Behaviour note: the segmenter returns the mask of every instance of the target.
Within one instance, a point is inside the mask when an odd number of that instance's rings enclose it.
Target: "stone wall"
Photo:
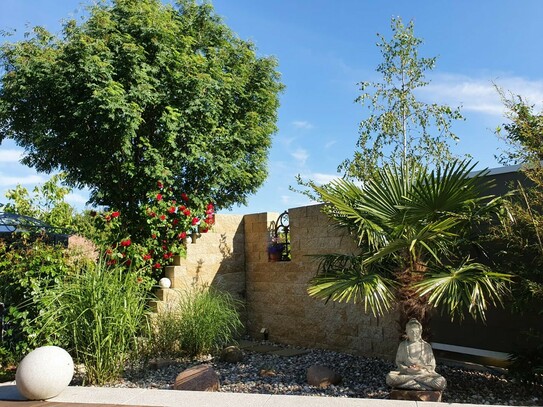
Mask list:
[[[278,213],[263,213],[244,216],[245,227],[247,330],[252,337],[261,338],[263,327],[267,330],[270,340],[293,345],[331,349],[360,355],[393,357],[398,343],[398,335],[396,325],[392,317],[382,318],[375,318],[365,313],[362,305],[329,303],[309,297],[307,293],[308,282],[315,274],[319,262],[310,255],[337,252],[349,253],[355,250],[356,246],[352,238],[331,225],[325,215],[321,214],[321,205],[289,209],[291,240],[291,261],[268,262],[267,247],[270,234],[270,224],[277,219]]]
[[[199,236],[194,243],[189,237],[187,247],[187,255],[185,259],[176,259],[174,265],[166,268],[166,276],[172,280],[172,287],[178,290],[189,289],[196,286],[211,285],[219,289],[230,292],[237,299],[245,299],[245,256],[243,215],[230,215],[216,214],[216,223],[212,230]]]
[[[320,205],[289,209],[291,240],[291,261],[269,262],[267,251],[272,223],[277,220],[278,213],[264,213],[241,216],[221,214],[217,215],[215,227],[210,232],[201,235],[194,244],[188,243],[187,259],[178,259],[176,264],[167,268],[166,274],[172,281],[172,287],[176,289],[189,288],[196,285],[208,284],[227,291],[245,302],[243,317],[248,334],[255,338],[262,338],[261,329],[266,328],[270,340],[291,345],[331,349],[359,355],[393,357],[398,343],[397,327],[393,317],[375,318],[364,312],[362,305],[329,303],[311,298],[307,293],[308,281],[315,275],[318,262],[310,255],[337,252],[348,253],[355,250],[356,246],[352,238],[332,226],[322,213]]]

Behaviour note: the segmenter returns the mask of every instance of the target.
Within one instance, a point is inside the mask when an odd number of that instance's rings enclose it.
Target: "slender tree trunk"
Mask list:
[[[396,273],[397,280],[400,284],[397,294],[399,313],[399,328],[402,335],[405,331],[406,323],[413,318],[417,319],[423,326],[423,336],[427,338],[430,316],[430,309],[427,296],[420,296],[412,286],[422,280],[425,271],[427,267],[423,262],[416,262],[413,267],[407,267],[400,270]]]

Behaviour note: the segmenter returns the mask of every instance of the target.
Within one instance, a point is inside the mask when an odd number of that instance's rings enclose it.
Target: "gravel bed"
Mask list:
[[[257,393],[317,396],[370,398],[386,399],[390,389],[385,383],[385,375],[394,368],[393,363],[381,359],[361,357],[325,350],[311,349],[305,354],[287,357],[243,350],[244,356],[243,361],[236,364],[226,363],[210,356],[195,360],[178,360],[166,367],[156,370],[144,369],[133,369],[126,372],[125,378],[110,386],[115,387],[126,387],[171,389],[177,375],[186,368],[202,363],[210,363],[220,376],[221,392]],[[520,406],[543,405],[543,386],[525,386],[508,379],[501,370],[492,368],[474,369],[451,365],[438,364],[436,370],[446,378],[448,385],[443,394],[443,402]],[[323,389],[306,384],[306,369],[313,364],[323,365],[331,368],[343,377],[342,383]],[[262,370],[266,371],[272,375],[261,375]]]

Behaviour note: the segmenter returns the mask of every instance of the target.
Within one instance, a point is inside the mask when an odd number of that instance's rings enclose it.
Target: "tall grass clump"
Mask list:
[[[90,265],[80,272],[61,282],[53,289],[38,299],[44,311],[39,318],[45,320],[44,324],[61,321],[58,343],[67,347],[77,363],[82,363],[85,368],[85,381],[91,384],[103,384],[120,377],[127,361],[136,349],[138,336],[146,335],[146,319],[149,284],[136,270],[107,265],[105,260],[101,259],[94,265]]]
[[[149,343],[149,350],[153,355],[165,357],[195,356],[214,352],[233,341],[240,332],[243,326],[238,311],[239,301],[234,300],[230,294],[208,287],[200,287],[178,292],[178,300],[174,303],[170,303],[170,307],[153,318],[153,327]]]

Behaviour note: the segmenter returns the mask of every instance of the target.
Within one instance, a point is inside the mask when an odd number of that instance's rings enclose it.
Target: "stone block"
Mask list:
[[[179,288],[183,287],[183,283],[187,276],[187,272],[186,263],[184,265],[170,266],[165,266],[165,276],[171,280],[171,288]]]
[[[221,351],[220,359],[225,362],[230,363],[238,363],[242,361],[243,359],[243,353],[241,349],[237,346],[228,346]]]
[[[342,377],[331,369],[327,367],[319,365],[311,365],[307,370],[306,377],[307,375],[307,381],[309,385],[316,386],[321,388],[325,388],[331,385],[337,385],[342,381]]]
[[[396,400],[422,401],[440,402],[442,397],[442,391],[425,391],[411,390],[397,389],[393,389],[389,395],[389,399]]]
[[[200,391],[218,391],[220,386],[218,374],[214,370],[211,365],[204,364],[187,369],[178,375],[175,380],[174,389],[177,390]]]

